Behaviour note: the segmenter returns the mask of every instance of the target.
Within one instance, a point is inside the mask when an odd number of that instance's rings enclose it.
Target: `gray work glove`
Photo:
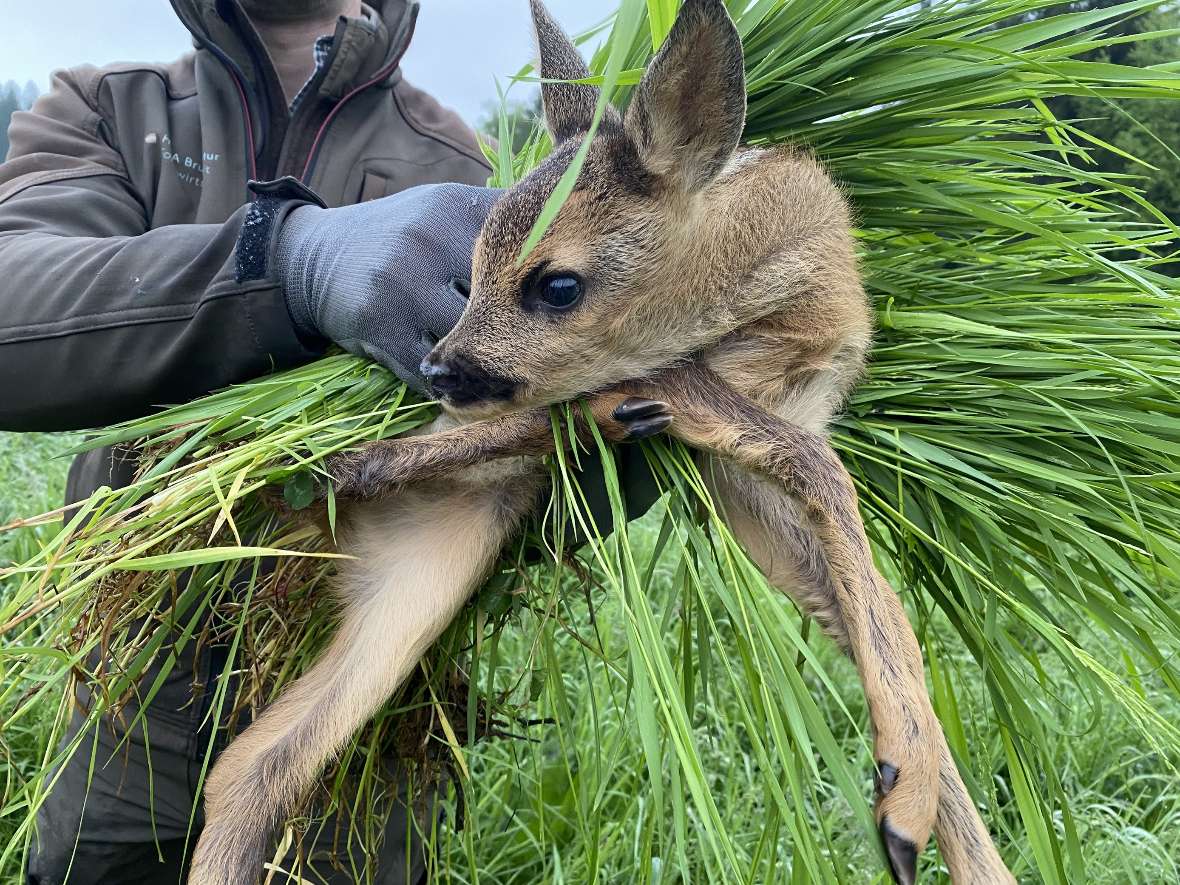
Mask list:
[[[385,365],[421,394],[427,392],[418,366],[437,341],[455,325],[466,305],[474,243],[492,205],[503,191],[457,184],[418,186],[398,194],[347,207],[329,209],[303,204],[286,213],[274,243],[273,270],[282,286],[292,320],[306,342],[327,339],[354,353]]]

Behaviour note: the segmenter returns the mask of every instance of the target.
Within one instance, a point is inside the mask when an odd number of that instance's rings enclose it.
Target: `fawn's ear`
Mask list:
[[[651,62],[634,93],[625,118],[625,126],[647,168],[689,192],[703,187],[721,171],[738,145],[744,125],[746,102],[743,55],[740,38],[722,0],[685,0],[662,48]]]
[[[588,131],[591,126],[600,91],[591,85],[557,82],[544,82],[540,85],[545,122],[556,145],[579,133]],[[541,0],[530,0],[539,57],[539,74],[543,80],[575,80],[589,77],[591,73],[576,47],[555,22]],[[606,112],[610,113],[614,110],[608,107]]]

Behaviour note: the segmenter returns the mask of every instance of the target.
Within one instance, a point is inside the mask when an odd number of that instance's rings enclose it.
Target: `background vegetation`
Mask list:
[[[22,88],[12,79],[0,85],[0,159],[4,158],[7,154],[9,146],[7,131],[12,114],[19,110],[25,110],[30,109],[39,92],[35,83],[29,81]]]
[[[1134,120],[1113,111],[1111,106],[1094,96],[1072,95],[1052,98],[1047,103],[1058,118],[1082,121],[1087,132],[1119,150],[1096,150],[1092,161],[1104,172],[1141,176],[1143,190],[1148,200],[1174,221],[1180,218],[1180,164],[1173,149],[1180,144],[1180,105],[1170,100],[1115,103],[1116,107],[1132,114]],[[1085,52],[1079,56],[1092,61],[1142,67],[1174,64],[1180,57],[1180,51],[1174,34],[1160,39],[1138,39],[1141,35],[1167,33],[1180,26],[1180,5],[1169,4],[1115,20],[1111,30],[1124,41]],[[1087,0],[1069,4],[1071,9],[1083,11],[1117,6],[1113,0]],[[1155,168],[1145,168],[1130,157],[1137,158]],[[1029,14],[1034,17],[1044,17],[1046,11]]]
[[[1024,882],[1161,882],[1180,878],[1180,788],[1175,767],[1180,719],[1177,486],[1180,449],[1180,307],[1168,272],[1176,227],[1140,195],[1143,184],[1167,207],[1176,157],[1165,132],[1177,108],[1175,8],[1155,3],[1075,4],[1068,12],[1029,0],[930,2],[733,3],[746,42],[752,140],[806,142],[829,162],[860,210],[866,269],[883,328],[873,369],[835,436],[858,481],[881,567],[901,591],[923,641],[936,708],[1009,863]],[[426,694],[402,695],[395,711],[433,705],[451,726],[475,719],[489,698],[507,727],[533,739],[468,742],[474,728],[432,732],[456,759],[466,798],[465,827],[441,829],[440,873],[447,882],[632,881],[864,882],[883,875],[864,804],[871,792],[863,703],[853,670],[751,574],[712,519],[698,529],[693,468],[674,447],[648,446],[672,493],[643,523],[579,553],[588,586],[568,570],[504,568],[430,660]],[[36,792],[37,748],[48,738],[63,673],[27,648],[58,642],[85,603],[84,553],[131,575],[157,552],[198,550],[210,542],[206,522],[181,544],[148,544],[185,517],[222,510],[202,472],[207,466],[243,530],[256,518],[246,492],[292,473],[287,434],[310,464],[344,440],[383,434],[394,389],[359,365],[331,363],[117,431],[122,437],[151,436],[212,460],[198,469],[148,479],[141,490],[107,504],[109,514],[166,482],[184,491],[167,512],[127,519],[119,531],[145,549],[108,549],[97,531],[83,547],[63,548],[47,527],[40,539],[65,556],[53,578],[60,610],[7,636],[2,704],[7,786],[0,822],[15,839]],[[619,101],[671,21],[676,3],[626,1],[595,66]],[[536,136],[515,140],[507,117],[496,119],[498,179],[506,184],[547,148]],[[37,480],[10,437],[2,475],[26,476],[12,510],[29,514],[58,494]],[[0,621],[34,599],[27,574],[16,573],[3,585]],[[227,612],[240,609],[219,562],[200,574]],[[456,708],[435,702],[457,673],[475,687]],[[38,555],[27,532],[6,542],[14,563]],[[380,723],[353,751],[362,760],[381,732]],[[310,605],[283,612],[315,623]],[[16,881],[18,850],[1,855]],[[266,429],[244,431],[244,414]],[[17,447],[55,445],[27,437]],[[356,398],[336,407],[339,389]]]

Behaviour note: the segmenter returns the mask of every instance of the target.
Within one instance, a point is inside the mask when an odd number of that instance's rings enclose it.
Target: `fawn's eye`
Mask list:
[[[575,306],[581,301],[584,290],[583,281],[578,277],[571,274],[553,274],[542,277],[535,285],[535,296],[537,301],[554,310],[567,310]]]

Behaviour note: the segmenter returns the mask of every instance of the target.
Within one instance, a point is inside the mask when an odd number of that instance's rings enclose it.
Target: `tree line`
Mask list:
[[[11,79],[0,85],[0,159],[6,157],[9,149],[8,128],[11,117],[16,111],[29,109],[41,91],[35,82],[29,79],[22,87],[15,80]]]
[[[1135,176],[1146,197],[1175,224],[1180,223],[1180,101],[1173,99],[1121,101],[1086,95],[1058,96],[1047,103],[1053,115],[1062,121],[1073,121],[1089,135],[1111,146],[1114,150],[1097,148],[1091,153],[1097,168],[1103,172]],[[1175,64],[1180,57],[1180,4],[1172,2],[1144,13],[1130,14],[1115,23],[1112,30],[1127,41],[1082,54],[1083,59],[1139,67]],[[1082,0],[1068,4],[1072,10],[1080,12],[1119,5],[1123,0]],[[1148,41],[1134,39],[1137,34],[1164,34]],[[1118,152],[1124,152],[1142,162],[1129,159]]]

